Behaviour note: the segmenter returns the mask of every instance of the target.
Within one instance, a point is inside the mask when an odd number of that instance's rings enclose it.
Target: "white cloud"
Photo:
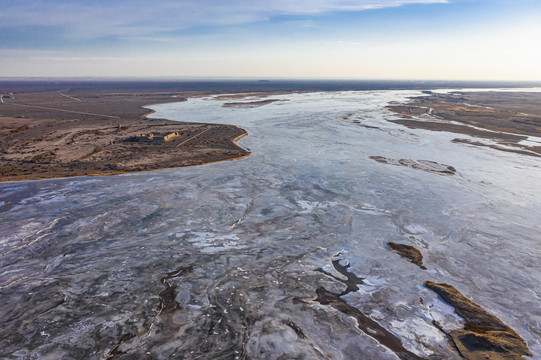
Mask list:
[[[0,11],[0,28],[23,26],[49,26],[58,28],[66,35],[89,38],[107,36],[139,36],[156,34],[198,26],[208,26],[231,25],[267,20],[274,16],[285,15],[310,15],[331,12],[345,12],[403,6],[413,4],[445,4],[449,0],[272,0],[258,1],[250,0],[233,0],[229,1],[217,0],[163,0],[155,1],[131,0],[107,1],[99,0],[80,2],[64,0],[18,0],[2,4]]]

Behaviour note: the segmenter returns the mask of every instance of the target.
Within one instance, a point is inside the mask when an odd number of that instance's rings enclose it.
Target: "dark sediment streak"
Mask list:
[[[180,308],[180,304],[177,303],[175,299],[175,287],[170,285],[171,284],[167,281],[173,278],[180,277],[185,274],[193,271],[193,266],[189,266],[180,268],[176,271],[168,273],[165,277],[162,278],[162,283],[166,284],[166,289],[159,293],[160,299],[160,303],[161,310],[159,315],[164,312],[171,312],[175,310]]]
[[[328,305],[343,313],[356,319],[359,327],[362,331],[376,340],[381,344],[385,346],[395,353],[401,360],[421,360],[422,358],[404,348],[399,338],[398,338],[376,322],[365,315],[357,309],[349,305],[337,295],[322,287],[316,290],[317,297],[316,301],[323,305]]]
[[[158,314],[146,323],[142,330],[137,334],[128,333],[124,335],[108,354],[107,359],[113,359],[116,355],[128,354],[132,348],[124,349],[121,347],[125,344],[130,345],[129,342],[136,339],[149,334],[154,324],[159,319],[161,319],[161,332],[170,333],[174,330],[174,325],[171,319],[175,311],[181,309],[180,304],[175,300],[176,294],[176,287],[171,285],[168,280],[185,275],[193,271],[194,267],[192,266],[185,266],[187,267],[182,267],[175,271],[166,274],[160,281],[165,284],[166,288],[159,293],[160,302]],[[163,315],[167,315],[165,319]]]
[[[321,269],[316,270],[346,285],[346,290],[339,294],[334,293],[329,291],[323,287],[318,288],[316,291],[317,298],[314,300],[323,305],[328,305],[341,312],[356,319],[359,329],[392,351],[402,360],[421,360],[424,359],[404,348],[400,339],[387,330],[375,321],[364,315],[361,311],[345,302],[341,297],[351,292],[359,290],[358,285],[363,284],[363,279],[352,273],[347,270],[351,265],[341,266],[339,260],[332,260],[333,268],[346,278],[346,280],[341,279]]]
[[[315,270],[329,276],[338,281],[341,282],[347,286],[346,290],[339,295],[341,296],[345,295],[351,292],[358,291],[359,289],[357,285],[363,284],[363,279],[358,277],[352,273],[347,270],[350,266],[350,264],[344,265],[344,266],[340,264],[339,260],[333,260],[332,264],[336,271],[346,277],[346,281],[327,272],[320,268]]]
[[[284,323],[292,329],[293,329],[297,336],[302,339],[306,339],[306,335],[305,335],[303,330],[296,324],[292,321],[291,320],[284,322]]]

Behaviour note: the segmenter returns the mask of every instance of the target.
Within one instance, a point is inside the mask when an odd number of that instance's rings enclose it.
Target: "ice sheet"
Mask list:
[[[246,159],[189,168],[172,169],[125,175],[0,184],[0,247],[0,315],[2,319],[0,357],[11,358],[159,358],[312,358],[350,359],[362,354],[368,359],[398,359],[396,354],[357,327],[356,320],[315,300],[318,287],[341,293],[345,284],[316,270],[320,268],[339,279],[345,278],[330,263],[337,258],[365,283],[342,299],[399,338],[406,350],[425,358],[458,359],[444,335],[431,322],[436,318],[446,331],[460,326],[461,319],[422,283],[427,280],[449,283],[519,333],[527,342],[535,358],[541,357],[541,264],[541,221],[541,161],[534,157],[453,143],[454,134],[408,129],[385,120],[396,117],[384,108],[391,101],[402,101],[421,92],[409,91],[370,91],[279,95],[282,101],[255,108],[222,108],[223,100],[190,99],[186,102],[155,106],[157,117],[182,121],[236,124],[250,133],[239,143],[254,154]],[[432,161],[453,166],[458,171],[453,177],[374,162],[369,156]],[[414,245],[423,253],[426,271],[385,248],[389,240]],[[361,124],[343,119],[362,119]]]

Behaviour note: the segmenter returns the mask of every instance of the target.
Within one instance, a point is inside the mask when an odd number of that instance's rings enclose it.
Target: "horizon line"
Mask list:
[[[98,80],[119,81],[221,81],[255,81],[259,82],[282,81],[373,81],[387,82],[389,81],[400,82],[459,82],[482,83],[494,83],[498,82],[505,83],[518,83],[541,84],[541,80],[527,80],[493,79],[489,80],[485,79],[440,79],[434,78],[430,79],[414,78],[356,78],[334,77],[268,77],[238,76],[0,76],[0,81],[30,81],[34,80],[39,81],[62,81],[79,80],[94,81]]]

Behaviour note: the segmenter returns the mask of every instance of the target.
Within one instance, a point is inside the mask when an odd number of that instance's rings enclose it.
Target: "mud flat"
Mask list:
[[[213,162],[240,158],[250,155],[248,151],[236,145],[235,141],[247,134],[243,129],[230,125],[206,124],[183,122],[145,118],[153,112],[147,108],[148,104],[164,103],[185,101],[189,96],[200,96],[202,92],[181,92],[165,91],[141,92],[129,87],[112,92],[96,89],[43,89],[37,90],[23,87],[3,97],[3,102],[0,106],[0,181],[19,181],[87,175],[105,175],[203,164]]]
[[[400,159],[399,160],[387,158],[382,156],[370,156],[369,158],[379,163],[397,166],[401,166],[408,167],[414,169],[432,173],[436,173],[440,175],[455,175],[456,170],[453,166],[438,163],[433,161],[427,160],[422,160]]]
[[[275,102],[282,101],[284,101],[280,99],[268,99],[264,100],[255,101],[241,102],[235,102],[225,103],[221,106],[226,107],[257,107],[267,105]]]
[[[497,360],[501,359],[518,360],[524,359],[523,356],[532,356],[527,346],[522,338],[513,330],[503,323],[496,317],[489,313],[473,302],[465,297],[451,285],[445,284],[440,284],[428,281],[424,284],[430,289],[437,293],[447,303],[455,308],[456,313],[464,319],[465,325],[463,329],[457,329],[450,332],[449,335],[455,345],[463,358],[474,360],[478,359]]]
[[[414,98],[408,103],[399,105],[392,105],[388,107],[391,111],[401,115],[402,119],[390,121],[412,128],[416,128],[434,131],[443,131],[466,135],[476,138],[489,140],[489,142],[473,141],[466,139],[456,139],[456,142],[468,143],[474,146],[489,147],[498,150],[533,156],[541,156],[541,147],[537,144],[525,144],[520,142],[532,137],[541,137],[541,93],[531,92],[506,92],[491,91],[487,92],[471,92],[431,93],[426,96]]]
[[[401,256],[416,265],[425,270],[427,269],[423,264],[423,256],[421,252],[413,246],[405,244],[401,244],[393,242],[389,242],[387,245],[387,248],[396,252]]]

